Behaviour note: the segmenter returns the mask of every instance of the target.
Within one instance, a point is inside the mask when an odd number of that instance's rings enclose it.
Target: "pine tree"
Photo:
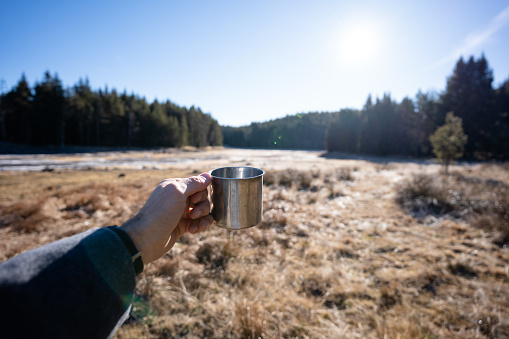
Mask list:
[[[448,167],[453,160],[459,158],[463,155],[464,147],[467,142],[467,137],[463,130],[461,118],[454,116],[453,111],[446,114],[446,124],[438,128],[430,138],[431,143],[433,147],[433,151],[437,158],[441,160],[445,167],[445,173],[448,174]]]
[[[65,134],[63,133],[65,124],[64,108],[65,102],[64,90],[61,81],[56,74],[53,78],[48,70],[44,75],[44,80],[35,86],[34,109],[33,123],[35,127],[33,131],[34,137],[34,143],[40,145],[61,145],[64,141]]]
[[[495,101],[495,92],[492,86],[493,78],[493,73],[489,66],[483,54],[477,61],[471,56],[467,62],[461,58],[457,63],[452,75],[448,80],[445,94],[442,98],[443,106],[442,112],[446,112],[453,111],[458,117],[462,118],[465,132],[469,137],[465,150],[467,155],[471,157],[492,157],[494,142],[493,131],[497,116]]]
[[[32,133],[33,128],[38,126],[32,126],[32,115],[33,111],[32,102],[32,93],[28,83],[24,74],[23,74],[16,87],[11,91],[5,95],[4,102],[4,107],[1,108],[5,114],[3,121],[2,132],[2,136],[7,140],[18,143],[31,143]]]

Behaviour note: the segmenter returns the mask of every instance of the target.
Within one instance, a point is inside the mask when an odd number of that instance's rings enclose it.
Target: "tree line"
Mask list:
[[[263,123],[254,123],[248,126],[238,127],[222,127],[225,146],[246,147],[304,149],[308,148],[359,154],[387,156],[394,155],[416,157],[427,157],[432,155],[430,137],[439,126],[443,125],[448,111],[462,119],[464,131],[468,138],[464,153],[466,157],[480,159],[509,159],[509,79],[497,88],[493,88],[493,74],[484,55],[477,60],[472,56],[467,60],[460,58],[457,62],[452,74],[447,80],[446,89],[441,93],[419,91],[413,99],[408,97],[399,102],[392,99],[389,93],[375,99],[370,95],[362,109],[342,109],[337,112],[313,113],[293,115]]]
[[[78,83],[70,88],[64,88],[58,76],[46,71],[42,81],[31,88],[23,74],[16,87],[0,96],[0,140],[16,143],[36,145],[60,145],[131,147],[180,147],[189,145],[198,147],[222,145],[222,132],[218,122],[208,114],[193,106],[189,108],[179,106],[169,101],[159,103],[156,99],[151,103],[133,94],[119,93],[115,90],[102,89],[92,90],[88,80],[80,79]]]

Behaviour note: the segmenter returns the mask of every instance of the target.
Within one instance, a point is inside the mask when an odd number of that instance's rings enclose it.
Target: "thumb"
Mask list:
[[[189,177],[187,180],[187,186],[186,193],[185,191],[186,196],[190,196],[193,194],[206,189],[210,184],[212,179],[209,173],[203,173],[198,176]]]

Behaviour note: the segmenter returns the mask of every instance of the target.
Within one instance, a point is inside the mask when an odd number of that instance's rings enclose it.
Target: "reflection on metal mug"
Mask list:
[[[260,169],[251,167],[224,167],[215,169],[209,172],[212,177],[212,214],[217,226],[228,229],[242,229],[251,227],[260,223],[262,219],[262,209],[263,205],[262,200],[263,179],[264,171]]]

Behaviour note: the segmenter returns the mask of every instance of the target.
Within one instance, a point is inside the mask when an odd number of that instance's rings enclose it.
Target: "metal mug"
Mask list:
[[[260,169],[251,167],[223,167],[209,171],[212,177],[212,209],[211,213],[217,226],[228,229],[242,229],[251,227],[260,223],[262,219],[262,197],[263,179],[264,171]]]

